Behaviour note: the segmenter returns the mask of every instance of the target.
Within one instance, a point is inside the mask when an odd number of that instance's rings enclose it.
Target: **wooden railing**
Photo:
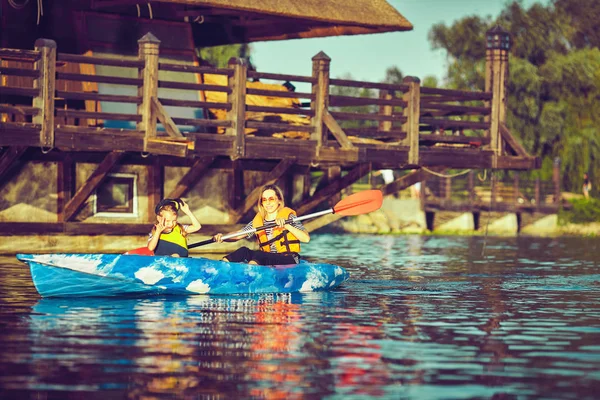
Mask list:
[[[513,172],[511,176],[506,176],[499,180],[496,176],[476,172],[471,170],[466,174],[454,177],[431,176],[422,183],[420,191],[422,207],[425,211],[440,210],[469,212],[488,210],[502,212],[556,212],[560,206],[569,206],[561,200],[561,192],[558,180],[548,181],[542,181],[538,179],[523,179],[517,172]]]
[[[311,77],[250,71],[245,60],[231,59],[227,68],[212,68],[163,62],[159,58],[159,43],[153,35],[148,34],[139,40],[139,57],[127,59],[98,56],[57,53],[55,42],[39,39],[34,51],[0,49],[0,110],[3,145],[38,145],[43,148],[57,147],[71,149],[81,147],[91,150],[106,150],[93,136],[99,136],[113,145],[113,150],[132,150],[185,157],[204,136],[222,133],[234,141],[223,141],[223,146],[231,146],[229,154],[233,159],[247,157],[246,138],[249,133],[308,140],[316,144],[317,150],[331,147],[349,151],[358,146],[395,146],[408,149],[408,165],[419,165],[419,149],[449,146],[488,149],[500,155],[506,147],[489,148],[490,142],[501,140],[502,120],[493,131],[490,120],[492,92],[475,92],[421,87],[418,78],[408,77],[400,84],[375,83],[341,79],[331,79],[329,75],[330,59],[322,52],[314,57]],[[310,92],[284,91],[280,83],[258,87],[253,82],[259,80],[288,81],[311,86]],[[111,76],[80,72],[96,65],[119,67],[129,76]],[[371,97],[332,95],[331,87],[369,89],[375,94]],[[205,110],[200,119],[171,116],[166,107]],[[136,105],[136,112],[105,112],[99,105],[105,102]],[[198,76],[198,84],[161,78],[161,72],[174,72]],[[185,100],[166,95],[167,89],[199,93],[199,100]],[[285,102],[286,106],[273,106],[253,103],[252,99],[263,99],[267,96]],[[98,93],[98,85],[110,85],[123,94]],[[367,105],[367,112],[350,112],[344,108]],[[121,121],[121,126],[112,128],[108,122]],[[351,121],[355,121],[355,127],[348,127]],[[208,77],[219,83],[207,82]]]

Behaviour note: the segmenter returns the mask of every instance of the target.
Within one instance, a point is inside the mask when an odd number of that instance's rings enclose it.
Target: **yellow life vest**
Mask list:
[[[270,240],[267,236],[266,230],[261,230],[256,232],[256,235],[260,249],[265,252],[271,252],[271,243],[274,243],[278,253],[288,253],[292,252],[296,253],[300,253],[300,241],[291,233],[286,228],[275,226],[273,229],[273,235]],[[285,207],[278,211],[276,218],[281,218],[288,219],[292,214],[295,215],[295,211],[289,208]],[[263,226],[264,222],[261,215],[257,213],[252,222],[252,227],[257,228]]]
[[[155,255],[168,255],[177,254],[182,257],[188,257],[188,250],[187,239],[183,235],[183,230],[182,225],[178,224],[173,227],[172,231],[168,233],[162,233],[158,242],[157,246],[155,250]]]

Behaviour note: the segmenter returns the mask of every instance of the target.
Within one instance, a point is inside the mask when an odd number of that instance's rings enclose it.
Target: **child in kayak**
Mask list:
[[[244,229],[250,230],[271,223],[275,226],[254,233],[244,234],[225,241],[236,241],[246,237],[250,238],[255,235],[258,241],[259,250],[252,250],[247,247],[242,247],[224,257],[222,261],[233,262],[244,262],[252,264],[269,265],[295,264],[299,263],[300,242],[307,244],[310,240],[310,236],[300,221],[293,220],[296,215],[295,211],[285,206],[283,194],[280,188],[275,185],[265,185],[261,191],[261,195],[258,200],[258,212],[254,218]],[[216,242],[222,242],[222,234],[218,234],[213,237]],[[291,218],[291,222],[286,221]]]
[[[188,257],[187,235],[196,232],[201,228],[201,224],[189,209],[189,205],[181,199],[165,199],[157,204],[155,211],[157,218],[157,222],[150,233],[147,246],[150,251],[154,251],[154,255],[169,255],[177,257]],[[183,225],[177,222],[179,210],[183,211],[192,221],[192,225]]]

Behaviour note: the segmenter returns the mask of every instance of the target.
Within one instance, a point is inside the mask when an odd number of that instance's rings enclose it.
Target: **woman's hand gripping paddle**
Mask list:
[[[379,190],[365,190],[351,195],[338,202],[333,208],[298,217],[288,219],[287,222],[300,221],[329,214],[337,214],[343,216],[350,216],[366,214],[377,210],[381,207],[383,200],[383,193]],[[275,223],[270,223],[263,226],[247,230],[243,230],[225,235],[221,238],[224,240],[249,234],[275,226]],[[216,242],[213,238],[196,243],[190,244],[188,248],[193,248]]]

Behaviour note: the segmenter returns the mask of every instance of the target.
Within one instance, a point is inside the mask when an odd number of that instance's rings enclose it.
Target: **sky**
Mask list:
[[[385,77],[385,71],[392,66],[398,67],[403,74],[424,78],[430,75],[437,77],[439,82],[443,82],[446,70],[446,55],[444,50],[433,50],[427,38],[430,29],[434,24],[443,23],[447,26],[451,26],[453,22],[467,16],[474,15],[496,18],[504,7],[508,0],[387,0],[390,4],[412,23],[414,29],[411,31],[323,38],[300,39],[281,41],[252,43],[252,60],[258,71],[311,76],[311,58],[322,50],[331,58],[331,77],[338,79],[350,73],[353,79],[372,82],[382,81]],[[548,0],[523,0],[523,5],[528,8],[535,3],[547,4]]]

